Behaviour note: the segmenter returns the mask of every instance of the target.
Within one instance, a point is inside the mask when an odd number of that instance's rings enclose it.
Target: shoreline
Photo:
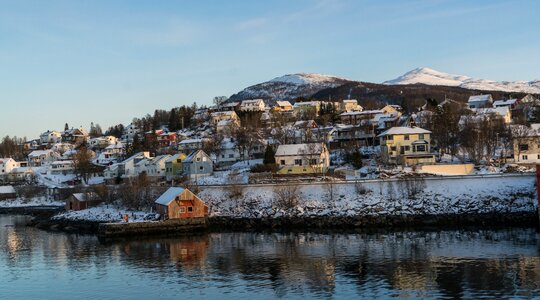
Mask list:
[[[219,217],[209,217],[204,220],[205,226],[196,226],[186,225],[185,230],[180,227],[184,225],[162,223],[162,228],[154,222],[114,223],[99,221],[88,221],[61,219],[52,219],[53,213],[40,213],[32,208],[24,214],[34,216],[28,225],[47,231],[97,235],[101,238],[122,238],[126,239],[144,236],[161,236],[196,235],[206,232],[343,232],[371,232],[381,230],[399,231],[404,230],[438,230],[472,228],[510,228],[539,228],[537,212],[491,213],[428,215],[403,215],[324,217],[286,217],[261,219],[249,218]],[[106,230],[100,227],[112,227],[116,230]],[[127,229],[117,229],[121,227],[127,227]],[[11,214],[20,214],[15,211]]]

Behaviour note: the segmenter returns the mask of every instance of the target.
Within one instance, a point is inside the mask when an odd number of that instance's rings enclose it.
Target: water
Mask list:
[[[407,232],[387,232],[375,234],[345,234],[215,233],[191,238],[151,239],[127,242],[101,243],[95,236],[45,232],[24,226],[29,217],[0,215],[0,299],[188,299],[193,298],[216,299],[330,298],[341,299],[381,299],[392,298],[421,299],[490,298],[495,299],[540,298],[540,235],[533,229],[479,230],[432,232],[415,231]]]

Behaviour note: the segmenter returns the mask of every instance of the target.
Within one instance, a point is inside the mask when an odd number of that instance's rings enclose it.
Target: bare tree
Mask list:
[[[297,185],[285,185],[281,186],[275,186],[273,191],[275,197],[273,202],[275,207],[279,209],[287,210],[296,207],[299,203],[299,194]]]
[[[85,147],[80,147],[77,151],[73,159],[74,166],[75,172],[79,178],[83,180],[84,183],[88,182],[88,178],[91,172],[92,166],[91,160],[94,154],[90,150]]]

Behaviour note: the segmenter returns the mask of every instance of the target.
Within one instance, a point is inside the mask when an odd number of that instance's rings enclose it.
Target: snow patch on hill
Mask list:
[[[468,76],[449,74],[424,67],[412,70],[395,79],[383,82],[384,84],[391,85],[421,84],[447,86],[454,86],[468,89],[501,91],[531,93],[536,94],[540,93],[540,80],[528,81],[504,81],[500,82],[491,80],[481,79],[476,79]]]

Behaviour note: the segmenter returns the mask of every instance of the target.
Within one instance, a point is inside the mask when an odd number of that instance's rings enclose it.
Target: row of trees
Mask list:
[[[17,160],[23,159],[25,154],[24,151],[24,145],[26,142],[26,138],[21,138],[15,137],[5,136],[0,143],[0,157],[9,157],[13,158]]]

